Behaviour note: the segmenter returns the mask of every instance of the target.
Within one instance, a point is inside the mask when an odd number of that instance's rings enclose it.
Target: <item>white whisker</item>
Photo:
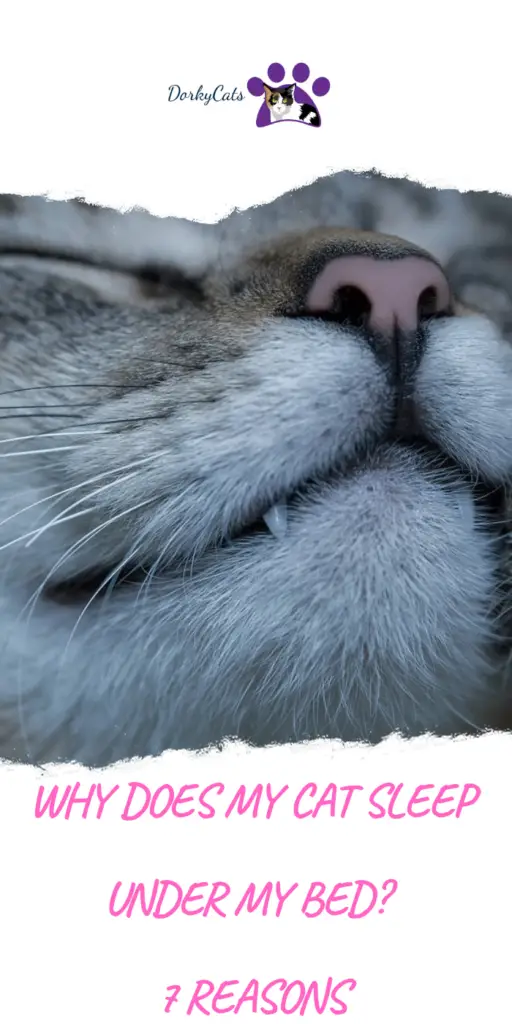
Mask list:
[[[34,534],[39,531],[32,530],[25,534],[21,535],[6,543],[0,546],[0,552],[4,551],[25,540],[29,542],[24,546],[28,547],[32,539],[34,539]],[[59,520],[59,525],[65,523],[70,519],[77,518],[77,517],[94,511],[95,509],[87,508],[72,515]]]
[[[30,510],[47,502],[53,502],[59,498],[75,492],[97,482],[114,473],[133,469],[148,462],[162,454],[166,453],[165,449],[145,459],[133,462],[120,467],[113,468],[68,488],[55,492],[13,513],[0,522],[0,528],[18,516]],[[40,531],[36,530],[32,530],[6,545],[0,547],[0,551],[14,543],[25,539]],[[128,478],[123,476],[120,481],[118,477],[108,485],[110,486]],[[89,494],[84,496],[81,501],[85,500],[100,492],[96,490],[93,495]],[[65,515],[75,505],[72,505],[62,512],[61,515]],[[46,525],[51,525],[62,520],[57,519]]]
[[[120,562],[116,566],[101,583],[87,602],[79,615],[64,649],[63,656],[64,658],[81,621],[89,608],[100,593],[122,570],[125,566],[129,564],[136,553],[137,548],[131,550],[127,556]]]
[[[30,456],[55,453],[56,452],[80,450],[79,449],[84,446],[78,445],[73,445],[69,446],[63,446],[44,449],[38,449],[26,451],[21,451],[6,453],[0,453],[0,459],[15,458],[19,458],[23,456]]]
[[[61,517],[66,514],[79,505],[84,501],[88,501],[99,494],[107,490],[136,476],[137,472],[129,472],[120,478],[116,477],[113,481],[103,485],[79,499],[68,507],[64,512],[60,513],[49,522],[35,532],[33,537],[26,546],[28,547],[38,539],[51,527],[57,524],[61,521]],[[131,469],[145,464],[166,453],[164,450],[137,462],[131,464]]]
[[[98,434],[106,434],[108,431],[96,429],[92,429],[90,430],[62,431],[47,432],[28,435],[18,435],[14,437],[0,439],[0,444],[16,443],[21,441],[34,440],[41,438],[57,437],[88,436],[93,433]]]
[[[22,610],[21,615],[33,604],[27,623],[27,628],[38,599],[49,581],[59,567],[63,564],[77,551],[101,532],[124,517],[132,513],[140,508],[150,504],[153,499],[145,499],[145,500],[111,517],[105,522],[94,528],[68,548],[64,554],[59,558]]]
[[[47,502],[51,502],[55,503],[59,497],[62,497],[79,489],[88,486],[99,478],[96,477],[84,482],[56,492],[53,492],[49,495],[34,502],[29,505],[22,508],[13,513],[9,516],[0,521],[0,528],[15,518]],[[33,531],[23,536],[30,536]],[[105,473],[100,475],[103,477],[108,474]]]

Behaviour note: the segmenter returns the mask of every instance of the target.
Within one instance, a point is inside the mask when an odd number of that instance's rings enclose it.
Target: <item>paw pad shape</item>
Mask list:
[[[275,62],[268,66],[266,84],[272,84],[279,88],[286,88],[295,83],[294,98],[297,105],[308,104],[318,112],[318,108],[315,102],[301,87],[310,78],[310,69],[306,63],[298,63],[293,67],[291,81],[285,80],[286,76],[285,68],[279,63]],[[318,77],[312,82],[311,89],[315,97],[324,97],[330,90],[330,81],[325,77]],[[247,88],[250,94],[256,97],[264,96],[264,81],[258,77],[251,77],[247,83]],[[256,118],[256,126],[262,127],[273,123],[267,104],[264,100]]]

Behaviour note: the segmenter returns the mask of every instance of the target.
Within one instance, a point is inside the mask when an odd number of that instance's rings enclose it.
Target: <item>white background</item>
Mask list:
[[[348,997],[348,1019],[357,1022],[501,1024],[511,1019],[509,994],[511,897],[509,863],[511,738],[495,736],[475,741],[389,743],[373,751],[326,746],[253,753],[238,749],[200,757],[181,755],[95,774],[73,769],[39,771],[4,766],[0,772],[2,969],[0,1018],[8,1024],[27,1022],[137,1024],[183,1018],[196,978],[251,980],[357,978],[358,988]],[[264,201],[332,170],[373,167],[444,186],[512,191],[510,154],[510,41],[504,5],[445,3],[247,3],[56,3],[4,5],[0,26],[0,191],[86,197],[91,201],[213,221],[233,208]],[[345,818],[296,821],[278,807],[272,819],[120,821],[114,802],[103,820],[36,821],[33,810],[39,782],[98,781],[106,788],[138,779],[150,785],[222,781],[233,788],[268,781],[298,790],[307,781],[363,784],[369,791],[382,782],[402,782],[408,794],[419,784],[477,783],[483,790],[481,800],[459,819],[371,820],[364,803]],[[292,901],[279,920],[255,915],[225,918],[115,919],[108,915],[109,895],[116,880],[151,882],[156,877],[190,882],[225,880],[240,894],[249,883],[280,880],[284,886],[365,878],[378,883],[395,876],[400,884],[383,912],[355,922],[342,918],[306,920]],[[250,96],[242,103],[167,103],[168,86],[242,89],[275,60],[290,68],[300,60],[331,81],[331,93],[321,101],[322,130],[313,136],[297,126],[267,133],[254,127],[259,101]],[[167,1018],[163,1011],[166,985],[182,984],[183,996]]]

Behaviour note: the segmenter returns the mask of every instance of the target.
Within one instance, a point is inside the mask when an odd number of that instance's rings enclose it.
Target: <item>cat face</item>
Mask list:
[[[274,117],[279,119],[287,115],[289,115],[294,102],[294,96],[295,84],[279,89],[272,88],[264,83],[265,97],[266,104]]]
[[[2,271],[0,290],[9,336],[2,363],[3,417],[4,438],[28,437],[5,445],[1,463],[3,571],[0,612],[11,625],[3,634],[3,701],[11,683],[15,707],[21,650],[25,652],[24,727],[42,760],[50,734],[62,755],[92,761],[157,752],[169,746],[200,746],[233,734],[261,742],[325,735],[377,739],[395,726],[405,731],[466,729],[478,714],[480,691],[501,666],[498,640],[503,630],[499,586],[507,548],[500,531],[512,463],[512,348],[491,320],[425,288],[417,301],[418,327],[403,324],[391,348],[355,287],[332,288],[323,272],[355,257],[370,257],[379,273],[388,262],[426,255],[400,239],[352,230],[320,229],[270,243],[222,265],[219,257],[193,282],[175,279],[163,301],[110,305],[83,287],[30,271]],[[72,730],[42,720],[40,684],[46,663],[51,669],[52,708],[73,718]],[[13,623],[37,584],[39,597],[28,637]],[[25,418],[19,419],[20,388],[35,388],[22,396]]]

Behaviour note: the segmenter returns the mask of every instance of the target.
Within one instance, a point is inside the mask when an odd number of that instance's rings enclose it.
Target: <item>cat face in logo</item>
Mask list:
[[[263,82],[265,93],[265,102],[271,113],[274,118],[279,119],[289,116],[294,103],[294,96],[295,84],[278,89],[273,89]]]

